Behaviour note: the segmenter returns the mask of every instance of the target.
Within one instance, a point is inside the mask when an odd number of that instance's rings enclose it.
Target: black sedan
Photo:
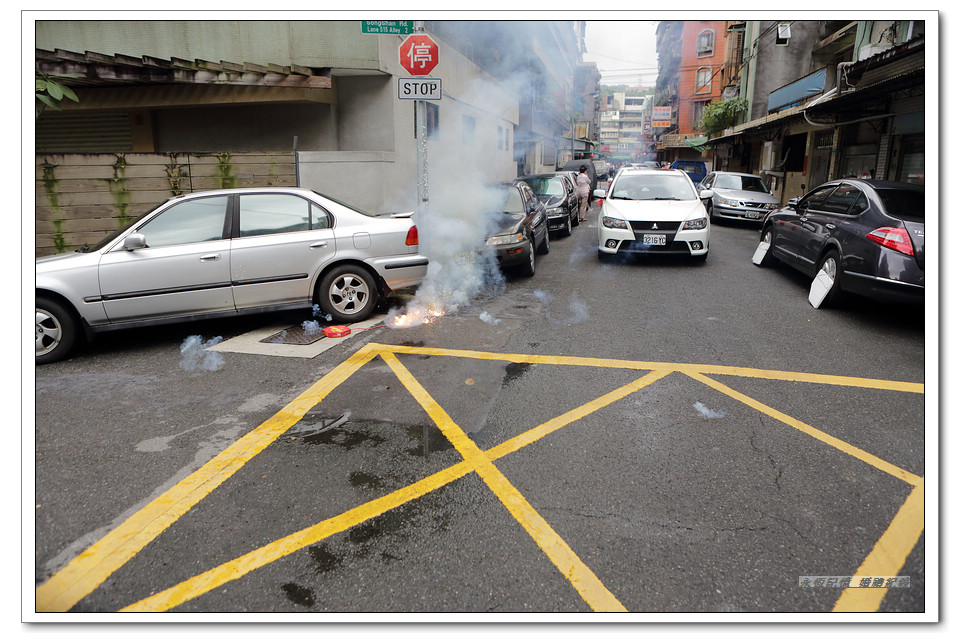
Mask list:
[[[879,301],[921,305],[924,299],[924,188],[918,185],[872,180],[842,179],[824,183],[798,199],[791,199],[787,206],[768,215],[762,226],[760,242],[752,261],[759,266],[768,266],[780,261],[813,278],[808,300],[816,308],[836,302],[842,292],[850,292]]]
[[[510,183],[501,184],[488,191],[483,205],[490,218],[489,225],[494,232],[486,237],[486,246],[494,249],[499,267],[507,269],[516,269],[522,276],[533,276],[536,268],[535,254],[548,254],[550,241],[547,221],[546,210],[529,185],[521,180],[515,180]]]
[[[579,225],[578,206],[578,197],[576,196],[575,185],[565,173],[557,172],[526,176],[522,178],[531,188],[545,207],[550,232],[558,232],[563,236],[570,236],[573,227]]]

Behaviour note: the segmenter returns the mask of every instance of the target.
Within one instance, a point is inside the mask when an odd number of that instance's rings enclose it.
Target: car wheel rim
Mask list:
[[[63,330],[58,320],[48,312],[39,308],[36,309],[35,328],[35,350],[37,356],[44,355],[54,350],[59,344],[62,338]]]
[[[364,280],[353,274],[343,274],[331,286],[329,296],[330,303],[339,313],[348,314],[353,314],[363,309],[370,297],[369,286]]]
[[[830,280],[832,283],[836,283],[837,267],[836,260],[832,257],[828,257],[824,262],[821,269]]]

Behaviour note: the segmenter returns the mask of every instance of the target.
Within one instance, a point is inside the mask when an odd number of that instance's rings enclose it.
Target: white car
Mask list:
[[[686,173],[680,170],[622,169],[607,190],[594,190],[594,196],[603,200],[598,224],[599,236],[598,256],[601,260],[619,255],[653,254],[658,255],[674,254],[688,256],[700,261],[706,260],[709,250],[710,225],[702,199],[710,198],[713,194],[708,190],[698,194],[692,181]]]
[[[128,226],[89,248],[36,260],[36,364],[48,363],[65,357],[84,333],[89,339],[103,331],[244,314],[310,307],[315,304],[339,324],[364,320],[374,312],[381,297],[396,289],[418,286],[426,275],[428,259],[419,252],[419,235],[410,213],[371,215],[317,192],[299,188],[248,188],[195,193],[171,198]]]

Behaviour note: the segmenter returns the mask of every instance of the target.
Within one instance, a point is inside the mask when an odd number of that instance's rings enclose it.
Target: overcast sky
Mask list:
[[[656,29],[657,21],[649,20],[618,20],[616,21],[587,21],[585,35],[586,51],[583,56],[584,62],[596,62],[602,76],[601,84],[608,85],[626,84],[632,86],[642,85],[646,87],[654,87],[657,75]]]

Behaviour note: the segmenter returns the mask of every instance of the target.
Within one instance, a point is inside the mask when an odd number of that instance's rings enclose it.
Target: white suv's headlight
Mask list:
[[[486,243],[488,245],[505,245],[523,242],[523,235],[520,233],[513,234],[495,235],[487,238]]]
[[[686,221],[682,224],[681,230],[696,230],[705,229],[707,226],[707,217],[700,218]]]
[[[601,218],[601,222],[604,227],[618,229],[628,229],[626,221],[606,216]]]

